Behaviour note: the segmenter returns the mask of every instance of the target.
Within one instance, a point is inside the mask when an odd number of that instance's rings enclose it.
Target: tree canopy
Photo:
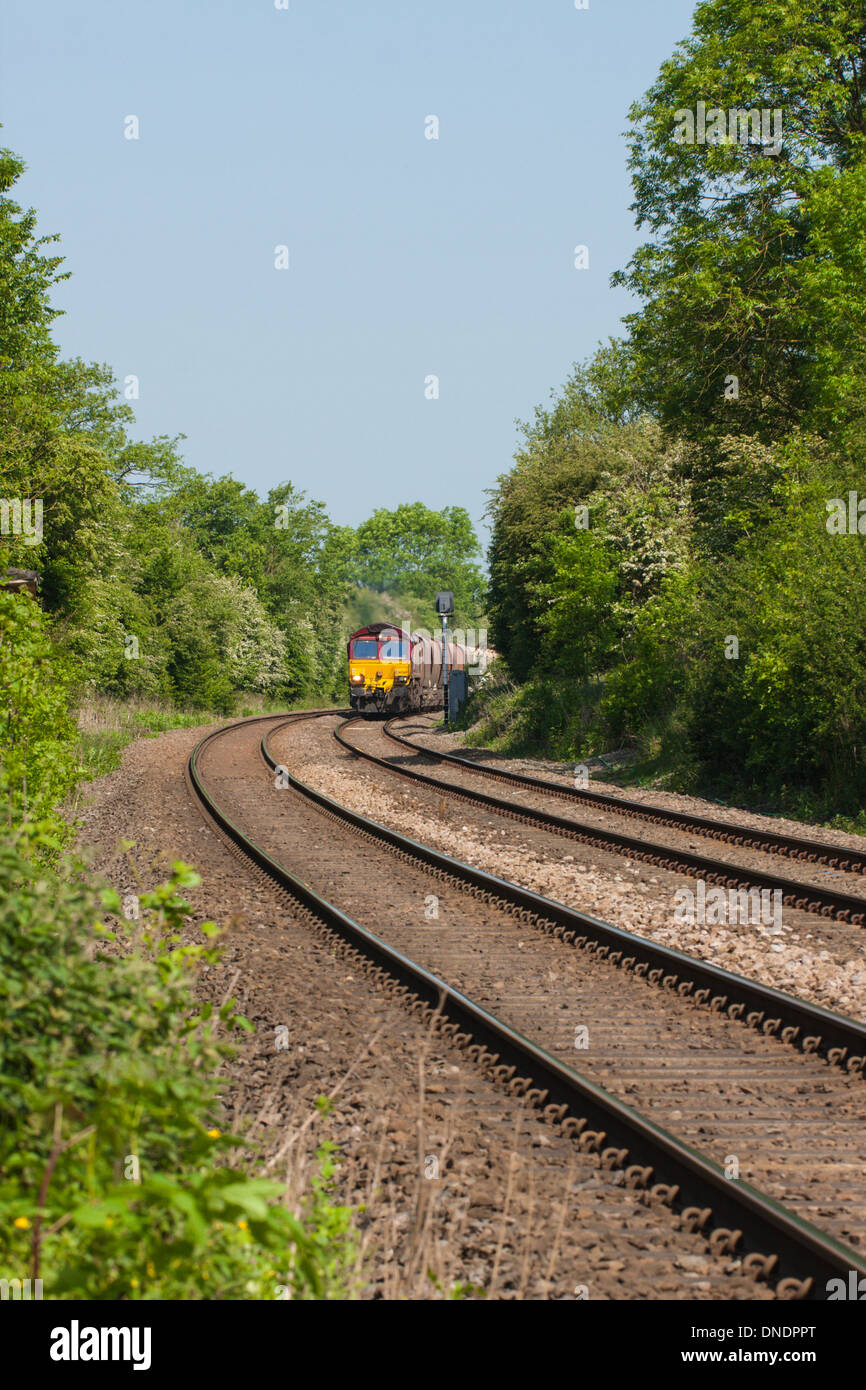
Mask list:
[[[490,611],[494,643],[508,661],[486,696],[491,713],[478,738],[500,737],[500,719],[509,745],[579,755],[625,742],[684,787],[736,788],[738,795],[777,796],[790,806],[858,811],[866,794],[866,649],[859,632],[866,515],[834,533],[826,521],[858,504],[866,426],[866,17],[861,0],[706,0],[695,11],[692,29],[631,112],[629,146],[636,221],[650,235],[614,280],[638,298],[622,340],[602,347],[524,427],[513,466],[491,493]]]

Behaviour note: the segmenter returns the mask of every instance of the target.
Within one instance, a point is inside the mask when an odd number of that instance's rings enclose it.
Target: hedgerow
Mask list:
[[[316,1299],[348,1296],[355,1252],[350,1210],[331,1202],[331,1146],[319,1150],[322,1169],[301,1215],[292,1210],[282,1184],[250,1174],[251,1152],[241,1136],[225,1132],[217,1093],[219,1073],[232,1050],[229,1033],[251,1027],[228,1000],[221,1008],[195,1002],[195,972],[218,961],[217,926],[205,922],[202,942],[186,943],[181,935],[190,909],[181,892],[200,880],[188,866],[178,862],[169,881],[140,899],[140,919],[129,920],[113,890],[98,891],[70,865],[62,877],[38,861],[39,832],[32,830],[0,846],[0,1269],[0,1279],[42,1279],[44,1297],[68,1299]]]

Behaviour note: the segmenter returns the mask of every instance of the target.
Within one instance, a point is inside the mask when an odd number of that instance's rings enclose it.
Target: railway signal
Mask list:
[[[447,617],[454,614],[454,599],[452,591],[442,591],[436,594],[435,606],[442,622],[442,665],[444,696],[444,723],[449,724],[449,677],[447,631]]]

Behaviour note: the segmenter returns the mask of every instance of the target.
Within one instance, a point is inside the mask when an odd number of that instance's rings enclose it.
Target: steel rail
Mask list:
[[[354,921],[282,865],[238,827],[210,794],[198,766],[203,750],[237,727],[236,723],[207,735],[193,750],[188,765],[189,782],[207,814],[229,840],[268,877],[317,918],[328,932],[345,943],[351,958],[371,964],[374,977],[412,1009],[428,1016],[434,1028],[465,1050],[476,1065],[542,1113],[547,1122],[560,1125],[587,1152],[598,1152],[602,1169],[623,1172],[627,1185],[647,1191],[679,1214],[684,1228],[701,1232],[715,1254],[743,1249],[743,1266],[757,1278],[773,1278],[779,1298],[825,1298],[829,1279],[847,1279],[851,1270],[866,1275],[866,1260],[743,1180],[730,1181],[718,1165],[541,1048],[482,1007]],[[381,839],[392,834],[304,784],[287,769],[289,784],[332,816],[359,824]],[[282,728],[305,717],[320,717],[323,712],[301,712],[264,735],[260,745],[263,758],[271,770],[281,766],[269,751],[269,739]],[[664,1180],[650,1184],[658,1168]]]
[[[347,721],[334,735],[341,744],[358,756],[402,776],[475,804],[483,805],[497,812],[595,847],[612,850],[672,871],[685,869],[692,877],[702,877],[706,882],[740,889],[779,890],[784,904],[857,926],[866,924],[866,898],[820,887],[658,843],[637,838],[492,796],[488,793],[458,786],[379,757],[350,743],[342,734],[341,729],[354,722],[364,722],[356,718]]]
[[[464,770],[508,782],[520,784],[580,803],[597,805],[623,817],[651,820],[673,827],[687,828],[716,839],[725,840],[740,846],[756,848],[822,864],[844,872],[866,873],[866,851],[711,818],[585,789],[569,787],[527,774],[482,766],[474,760],[448,752],[428,748],[394,731],[392,726],[396,721],[410,716],[400,715],[386,721],[383,730],[387,737],[419,754],[428,754],[433,758],[458,765]]]
[[[807,1052],[824,1056],[829,1062],[861,1076],[866,1070],[866,1025],[768,986],[649,940],[453,858],[343,807],[343,817],[423,862],[524,911],[530,923],[551,922],[555,935],[582,947],[594,947],[596,954],[615,964],[714,1011],[725,1011],[732,1017]],[[350,718],[334,732],[340,744],[361,757],[373,758],[340,736]],[[307,787],[307,794],[332,808],[338,804]],[[263,751],[268,762],[272,758],[266,746]]]

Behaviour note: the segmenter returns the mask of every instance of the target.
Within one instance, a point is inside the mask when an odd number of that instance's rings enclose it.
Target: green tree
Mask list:
[[[30,595],[0,592],[0,815],[8,830],[21,825],[25,819],[36,822],[47,820],[75,781],[78,770],[74,754],[75,730],[68,713],[69,672],[52,647],[45,617]]]
[[[673,546],[672,535],[681,503],[678,497],[668,501],[664,483],[671,484],[674,459],[666,457],[664,439],[651,420],[622,413],[609,396],[595,361],[575,369],[550,408],[538,407],[531,422],[522,424],[523,440],[511,471],[499,478],[488,508],[492,530],[488,600],[493,645],[506,659],[516,679],[527,680],[535,665],[539,648],[539,627],[549,598],[544,585],[555,584],[556,556],[550,537],[571,538],[578,527],[588,524],[621,558],[621,579],[617,592],[632,592],[632,601],[639,601],[643,590],[650,591],[652,564],[662,567]]]
[[[127,1300],[274,1299],[282,1285],[294,1299],[350,1298],[356,1249],[351,1210],[332,1202],[333,1144],[319,1146],[320,1172],[296,1215],[283,1185],[251,1172],[253,1149],[222,1120],[219,1076],[233,1051],[227,1037],[233,1028],[252,1029],[236,1012],[232,998],[216,1006],[197,998],[197,974],[219,962],[214,923],[202,924],[203,941],[183,939],[191,907],[181,894],[200,880],[187,865],[175,863],[171,880],[141,897],[139,921],[127,921],[113,890],[99,895],[72,864],[57,875],[35,865],[25,842],[0,841],[0,1046],[5,1080],[0,1099],[0,1277],[44,1279],[46,1298]],[[100,920],[107,911],[116,915],[113,931]]]
[[[625,285],[643,301],[643,309],[627,318],[632,358],[642,400],[671,428],[688,434],[746,432],[777,438],[798,424],[828,427],[862,406],[850,372],[862,383],[862,307],[866,278],[866,224],[861,167],[866,142],[866,14],[859,0],[766,0],[707,0],[696,9],[692,34],[663,65],[655,85],[632,110],[631,161],[638,223],[653,235],[614,282]],[[721,128],[713,126],[709,144],[684,143],[683,111],[696,113],[699,100],[713,113],[764,109],[782,113],[779,146],[766,146],[749,125],[750,139],[741,142],[739,120],[733,142],[715,142]],[[845,325],[853,306],[859,338],[855,363],[845,363]],[[733,399],[731,377],[738,377],[739,399]]]
[[[454,593],[457,623],[473,622],[480,616],[484,585],[480,571],[475,562],[479,547],[468,512],[462,507],[446,507],[437,512],[416,501],[393,509],[379,508],[357,529],[354,571],[356,581],[380,592],[416,596],[427,606],[431,605],[437,591],[447,589]]]

